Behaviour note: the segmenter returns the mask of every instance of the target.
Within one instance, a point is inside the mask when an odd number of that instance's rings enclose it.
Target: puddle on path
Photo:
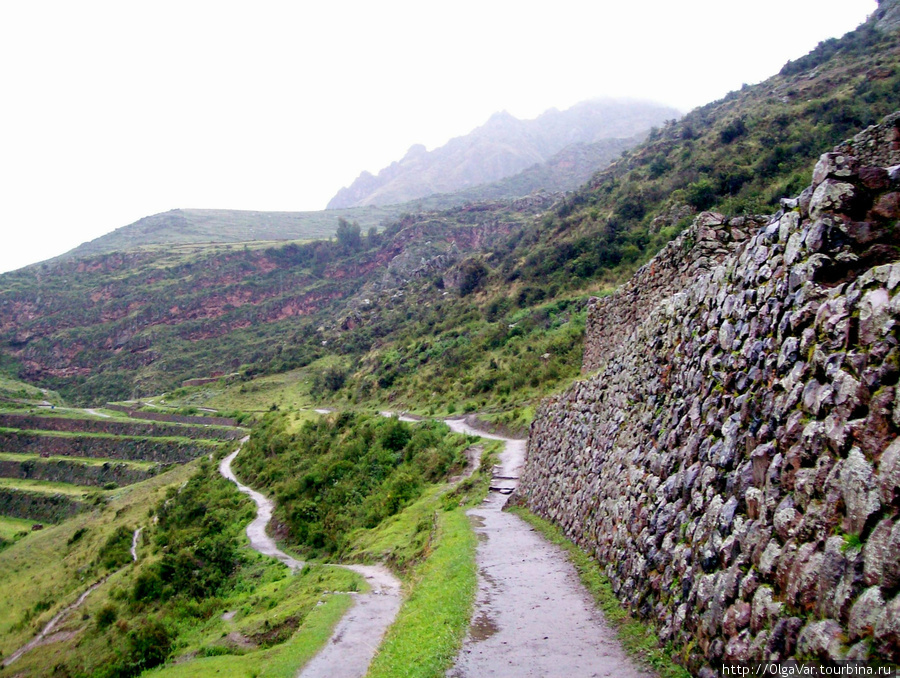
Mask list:
[[[485,640],[498,632],[499,628],[493,619],[483,612],[482,612],[472,621],[469,632],[469,637],[472,642],[477,642]]]

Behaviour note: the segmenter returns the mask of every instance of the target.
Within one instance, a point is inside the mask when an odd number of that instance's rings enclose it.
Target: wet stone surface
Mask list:
[[[628,658],[580,581],[574,568],[560,549],[549,543],[520,518],[501,509],[508,499],[505,493],[493,492],[481,507],[468,512],[477,536],[478,589],[472,623],[454,667],[447,674],[448,678],[519,677],[563,678],[603,676],[635,677],[653,675],[643,671]],[[494,476],[505,476],[504,487],[514,487],[523,461],[524,441],[509,441]]]

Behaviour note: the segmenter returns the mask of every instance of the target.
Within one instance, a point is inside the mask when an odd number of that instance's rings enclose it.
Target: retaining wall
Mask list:
[[[0,515],[50,523],[59,523],[86,509],[86,504],[61,494],[55,495],[24,491],[12,488],[0,488]]]
[[[91,436],[87,435],[71,436],[44,434],[28,431],[18,431],[0,430],[0,451],[14,453],[41,454],[47,456],[65,456],[112,459],[153,461],[163,463],[184,463],[202,454],[207,454],[218,449],[217,444],[198,441],[189,442],[161,439]]]
[[[603,564],[618,596],[680,650],[692,672],[708,672],[717,661],[803,657],[900,660],[900,401],[895,397],[900,375],[900,273],[896,231],[900,214],[900,171],[868,166],[841,152],[821,156],[810,187],[765,225],[706,213],[613,296],[591,302],[583,363],[588,377],[541,405],[531,429],[526,465],[516,501],[554,522]],[[893,134],[893,120],[888,130],[868,130],[871,139]]]
[[[0,427],[33,430],[45,430],[63,432],[81,432],[131,436],[165,436],[220,440],[236,440],[246,435],[246,431],[242,429],[217,428],[209,426],[170,425],[148,424],[136,422],[112,421],[29,415],[14,413],[0,413]]]
[[[158,474],[159,468],[140,469],[128,465],[109,462],[101,465],[90,465],[67,460],[26,459],[21,461],[13,460],[0,460],[0,477],[28,479],[67,483],[78,485],[102,487],[108,483],[114,483],[120,487],[143,481]]]

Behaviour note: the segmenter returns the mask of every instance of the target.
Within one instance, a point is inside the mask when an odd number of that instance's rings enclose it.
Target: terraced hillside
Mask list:
[[[15,664],[16,675],[44,675],[56,664],[46,653],[60,652],[60,641],[77,640],[93,627],[82,620],[89,618],[76,610],[83,605],[91,608],[90,595],[109,602],[110,586],[125,574],[127,567],[148,554],[142,533],[155,523],[153,516],[161,502],[176,495],[209,459],[229,452],[248,431],[242,428],[207,425],[201,416],[193,423],[137,420],[114,410],[86,410],[47,405],[31,400],[30,407],[0,410],[0,592],[0,655],[4,666]],[[133,666],[120,674],[133,676]],[[107,624],[99,614],[101,629]],[[34,651],[48,643],[48,650]],[[236,501],[237,516],[242,502]]]
[[[226,444],[244,435],[243,428],[194,424],[136,421],[120,413],[77,410],[44,406],[28,410],[0,410],[0,534],[1,546],[25,535],[32,526],[21,521],[32,521],[37,526],[46,523],[59,523],[83,511],[104,506],[120,488],[150,479],[179,464],[183,464],[197,457],[216,453]]]
[[[579,373],[584,301],[625,279],[706,209],[743,216],[777,212],[779,199],[807,186],[816,157],[900,108],[900,34],[876,17],[855,31],[825,44],[763,83],[740,89],[660,128],[577,191],[563,197],[548,194],[405,215],[371,236],[347,223],[333,241],[156,247],[48,262],[0,276],[0,351],[13,374],[87,404],[169,391],[189,380],[236,374],[241,380],[301,368],[326,355],[338,358],[337,372],[323,374],[325,396],[341,400],[477,409],[531,404],[541,396]]]

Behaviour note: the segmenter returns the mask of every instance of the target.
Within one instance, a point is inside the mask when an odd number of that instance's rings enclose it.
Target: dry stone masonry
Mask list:
[[[900,167],[878,166],[895,156],[899,114],[819,159],[811,186],[768,221],[706,213],[613,295],[590,303],[584,362],[585,379],[542,404],[532,427],[526,466],[517,501],[554,522],[602,563],[619,597],[677,647],[694,672],[718,661],[796,658],[900,660],[900,400],[896,396],[900,374],[900,238]]]

